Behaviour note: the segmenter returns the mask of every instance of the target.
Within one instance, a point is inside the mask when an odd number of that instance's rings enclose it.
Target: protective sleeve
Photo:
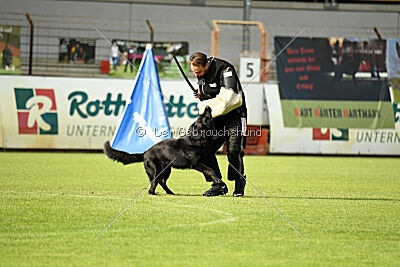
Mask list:
[[[242,92],[236,93],[231,90],[225,88],[221,88],[220,93],[214,98],[200,102],[198,105],[199,114],[203,114],[204,111],[207,105],[212,109],[212,117],[214,118],[226,114],[242,105]]]

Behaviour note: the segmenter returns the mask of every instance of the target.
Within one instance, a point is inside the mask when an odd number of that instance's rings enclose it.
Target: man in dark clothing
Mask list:
[[[126,72],[128,67],[129,64],[130,66],[130,70],[132,74],[133,70],[134,58],[135,54],[134,56],[135,49],[133,48],[129,45],[127,51],[127,62],[126,60],[124,72]]]
[[[210,106],[212,110],[212,114],[217,131],[217,134],[211,148],[214,153],[203,163],[213,169],[220,178],[222,177],[215,154],[218,149],[226,142],[229,165],[228,170],[228,180],[235,181],[235,190],[233,194],[236,197],[243,196],[246,182],[243,175],[244,171],[243,159],[244,155],[243,149],[246,147],[246,139],[245,135],[246,127],[247,111],[244,94],[236,72],[234,68],[231,64],[224,60],[212,57],[208,58],[205,54],[198,52],[192,55],[190,59],[191,69],[198,79],[199,90],[198,88],[194,95],[202,101],[198,104],[199,114],[203,113],[206,106]],[[214,196],[226,194],[229,191],[224,183],[213,184],[211,188],[202,195],[209,196]],[[210,182],[213,180],[205,175],[206,181]]]
[[[12,66],[13,56],[11,50],[9,49],[7,43],[6,46],[2,52],[2,67],[5,69],[7,69]]]

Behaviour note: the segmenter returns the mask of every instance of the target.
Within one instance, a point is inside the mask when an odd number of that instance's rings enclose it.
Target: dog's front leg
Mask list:
[[[151,182],[151,186],[148,192],[149,194],[153,195],[157,195],[157,193],[155,193],[155,190],[158,184],[158,180],[156,180],[158,179],[154,180]]]
[[[202,163],[201,163],[194,165],[193,168],[194,169],[212,178],[213,182],[217,184],[220,183],[222,183],[222,180],[218,177],[213,169],[209,167]]]

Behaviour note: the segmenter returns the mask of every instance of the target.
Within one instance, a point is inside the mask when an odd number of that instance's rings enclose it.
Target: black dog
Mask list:
[[[154,196],[156,187],[159,183],[167,194],[175,194],[167,187],[166,183],[171,173],[171,167],[179,169],[194,169],[212,178],[214,183],[226,186],[213,170],[201,162],[211,153],[208,148],[208,144],[212,141],[213,137],[211,133],[215,133],[215,129],[211,115],[211,108],[207,107],[204,112],[190,127],[187,135],[177,139],[172,138],[164,140],[156,144],[145,152],[141,154],[131,154],[113,149],[108,141],[104,144],[104,153],[111,159],[123,163],[124,165],[136,162],[144,162],[145,169],[151,183],[151,186],[148,192]]]

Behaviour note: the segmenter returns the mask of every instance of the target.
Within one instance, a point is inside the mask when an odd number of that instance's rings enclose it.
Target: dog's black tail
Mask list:
[[[132,163],[139,162],[143,162],[144,160],[144,153],[140,154],[131,154],[121,151],[112,148],[109,141],[106,141],[104,145],[104,152],[108,158],[112,159],[112,160],[120,162],[124,164],[125,165]]]

